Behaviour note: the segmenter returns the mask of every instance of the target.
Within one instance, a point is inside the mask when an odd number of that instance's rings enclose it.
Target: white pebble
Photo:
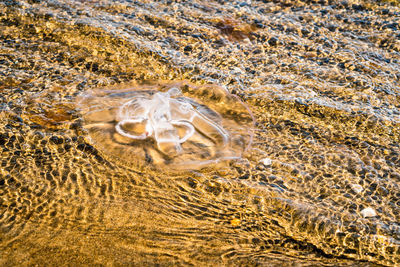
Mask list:
[[[272,160],[268,158],[263,158],[265,159],[261,159],[260,161],[263,165],[268,166],[270,166],[272,164]]]
[[[358,184],[351,184],[351,186],[350,184],[351,188],[354,192],[358,194],[359,193],[363,191],[364,190],[362,186]]]
[[[373,208],[369,207],[367,208],[366,208],[361,211],[361,215],[365,218],[369,217],[373,217],[377,216],[376,212]]]
[[[239,75],[244,73],[243,72],[240,68],[236,67],[234,67],[231,72],[231,74],[235,75]]]

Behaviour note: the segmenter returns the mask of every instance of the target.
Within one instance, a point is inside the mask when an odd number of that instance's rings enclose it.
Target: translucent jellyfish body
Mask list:
[[[107,156],[123,163],[139,167],[150,166],[158,169],[179,170],[199,169],[217,163],[240,158],[251,144],[253,127],[253,118],[247,107],[235,96],[230,94],[223,88],[215,85],[195,86],[188,83],[175,83],[133,84],[128,84],[117,87],[94,90],[83,94],[79,99],[78,103],[83,115],[85,127],[88,131],[91,139],[95,146]]]

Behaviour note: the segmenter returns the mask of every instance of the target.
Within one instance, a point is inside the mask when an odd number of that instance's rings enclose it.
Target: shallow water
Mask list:
[[[400,89],[399,85],[400,53],[399,5],[397,1],[321,1],[317,3],[305,1],[247,1],[183,2],[161,1],[7,1],[0,2],[0,145],[1,154],[0,183],[0,231],[1,265],[92,265],[96,264],[177,265],[291,265],[372,266],[376,264],[391,266],[400,264],[400,143]],[[75,104],[80,95],[95,89],[117,86],[132,81],[189,81],[196,85],[209,84],[224,86],[248,105],[256,120],[253,144],[241,158],[223,166],[172,174],[155,169],[144,169],[119,161],[95,142],[85,127],[83,110]]]

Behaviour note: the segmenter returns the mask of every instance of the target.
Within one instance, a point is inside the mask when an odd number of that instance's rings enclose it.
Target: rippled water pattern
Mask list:
[[[400,90],[399,86],[400,52],[400,3],[396,0],[372,1],[116,1],[27,0],[23,1],[5,0],[0,2],[0,260],[1,266],[30,265],[90,265],[235,266],[239,265],[284,266],[372,266],[376,264],[395,266],[400,264]],[[248,106],[255,119],[253,144],[241,157],[222,166],[171,174],[163,170],[141,168],[119,160],[96,142],[87,127],[83,109],[75,104],[83,94],[102,88],[117,87],[133,80],[140,84],[149,81],[187,81],[195,87],[221,85]],[[239,118],[235,107],[230,107],[221,117]],[[134,129],[122,122],[121,130],[144,134],[142,129]],[[213,101],[204,89],[204,102]],[[188,134],[189,125],[180,138]]]

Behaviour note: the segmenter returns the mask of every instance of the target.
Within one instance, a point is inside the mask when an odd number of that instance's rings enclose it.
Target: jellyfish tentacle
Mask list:
[[[169,98],[174,97],[181,95],[181,91],[178,89],[180,88],[174,87],[170,88],[165,94],[167,94]]]
[[[169,122],[165,120],[164,120],[157,124],[154,128],[154,139],[156,140],[158,148],[160,151],[168,155],[180,154],[179,153],[183,150],[179,141],[179,137],[177,129]]]
[[[145,118],[147,116],[148,110],[146,103],[149,102],[145,99],[132,99],[121,106],[118,111],[117,118],[120,120],[129,119],[133,116],[134,117],[141,117]]]
[[[169,121],[171,120],[170,101],[164,97],[168,97],[168,93],[156,93],[153,97],[149,104],[147,108],[149,118],[152,123],[152,124],[156,125],[160,122],[165,120]]]
[[[149,123],[149,121],[145,118],[138,118],[134,119],[126,119],[118,122],[115,127],[115,130],[121,135],[132,139],[143,140],[147,138],[153,134],[153,128]],[[145,125],[145,131],[143,134],[139,135],[134,135],[130,133],[128,133],[121,127],[125,124],[129,123],[133,124],[140,123],[144,123],[142,122],[147,121]]]
[[[221,127],[205,116],[197,112],[195,112],[191,118],[190,121],[191,121],[193,126],[200,132],[207,137],[213,140],[214,140],[219,136],[222,140],[222,142],[224,146],[228,144],[229,140],[229,134]]]
[[[175,99],[171,99],[170,104],[170,110],[171,116],[174,121],[190,121],[190,120],[193,115],[195,111],[191,104],[188,103],[184,101],[182,101]]]
[[[171,121],[171,124],[175,126],[182,126],[186,127],[188,131],[186,133],[183,137],[178,140],[179,143],[183,143],[187,141],[190,137],[192,137],[195,132],[195,128],[193,126],[189,121],[183,120],[175,120]]]

